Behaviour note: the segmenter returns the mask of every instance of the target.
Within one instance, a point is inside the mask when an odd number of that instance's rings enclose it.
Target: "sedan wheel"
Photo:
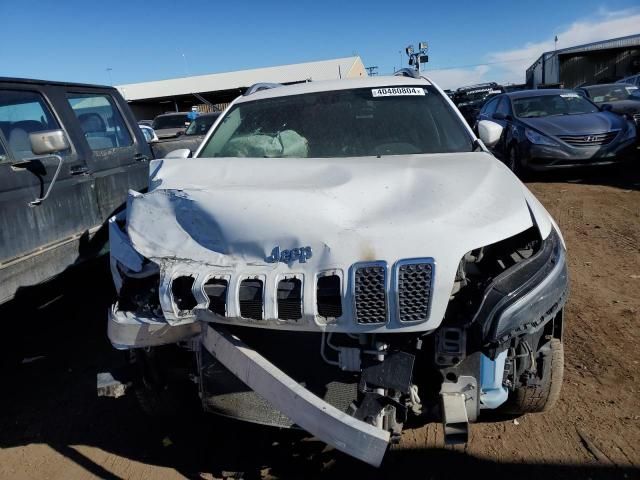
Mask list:
[[[516,175],[520,177],[523,172],[523,168],[518,155],[517,150],[515,146],[510,146],[508,154],[507,163],[506,163],[510,170],[512,170]]]

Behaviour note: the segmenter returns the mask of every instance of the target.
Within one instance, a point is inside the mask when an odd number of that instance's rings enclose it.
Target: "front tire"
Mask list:
[[[564,352],[563,343],[558,338],[552,338],[549,343],[549,353],[543,356],[541,368],[542,375],[537,384],[528,386],[524,385],[517,388],[512,394],[509,400],[508,411],[515,414],[536,413],[548,411],[554,406],[560,395],[563,378],[564,364]]]
[[[516,176],[520,177],[524,174],[524,169],[518,154],[517,150],[516,145],[510,145],[507,156],[507,165],[509,168]]]

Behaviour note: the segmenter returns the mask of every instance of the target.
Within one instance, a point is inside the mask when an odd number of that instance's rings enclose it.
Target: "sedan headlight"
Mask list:
[[[636,128],[635,123],[631,121],[627,121],[627,127],[628,127],[625,133],[624,132],[623,140],[634,139],[636,138]]]
[[[532,143],[537,145],[558,146],[558,143],[550,138],[530,129],[525,129],[525,135],[528,140]]]

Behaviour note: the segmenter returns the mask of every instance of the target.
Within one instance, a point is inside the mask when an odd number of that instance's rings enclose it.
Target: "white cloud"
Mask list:
[[[486,56],[487,64],[470,68],[464,68],[428,71],[427,74],[435,81],[444,88],[455,88],[460,86],[488,81],[495,81],[503,83],[523,83],[525,79],[525,71],[543,52],[554,50],[554,40],[551,38],[544,41],[530,42],[521,47],[508,50],[493,52]],[[640,9],[635,9],[612,11],[601,10],[593,17],[578,20],[568,26],[558,27],[558,49],[619,37],[640,33]]]
[[[449,69],[426,71],[426,75],[439,85],[442,89],[455,88],[465,85],[468,85],[485,81],[484,76],[490,71],[490,67],[486,65],[482,65],[469,69],[460,68],[454,69]]]

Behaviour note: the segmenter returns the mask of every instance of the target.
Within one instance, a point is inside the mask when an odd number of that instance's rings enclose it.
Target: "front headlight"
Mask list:
[[[560,263],[564,266],[565,256],[560,237],[553,227],[550,234],[544,239],[538,251],[530,257],[515,264],[496,277],[486,289],[480,306],[473,320],[481,326],[483,345],[494,345],[503,341],[505,336],[523,326],[527,322],[536,320],[536,315],[540,312],[535,308],[524,308],[519,310],[517,315],[512,314],[504,315],[505,311],[521,299],[531,292],[547,278],[552,270]],[[560,289],[566,288],[566,273],[564,277],[558,284]],[[555,287],[551,293],[551,297],[558,296]]]
[[[528,140],[532,143],[537,145],[558,146],[558,143],[550,138],[532,130],[527,128],[525,131],[525,135]]]
[[[636,138],[636,128],[635,123],[631,121],[627,121],[627,127],[628,127],[623,137],[623,140],[634,139]]]

